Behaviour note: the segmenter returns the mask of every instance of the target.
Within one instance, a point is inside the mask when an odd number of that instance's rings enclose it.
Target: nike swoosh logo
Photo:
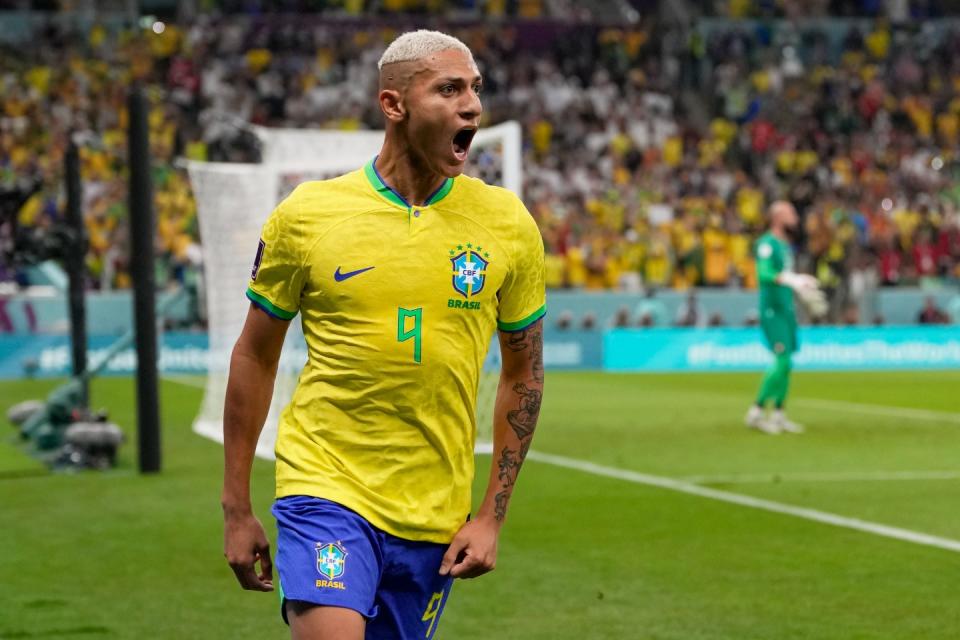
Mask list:
[[[376,267],[372,266],[344,273],[340,272],[340,267],[338,266],[334,274],[335,281],[340,282],[375,268]]]

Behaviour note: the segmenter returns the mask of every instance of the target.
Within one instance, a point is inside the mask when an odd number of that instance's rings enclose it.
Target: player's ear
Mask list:
[[[394,89],[382,89],[379,94],[379,100],[381,109],[388,120],[395,122],[400,122],[404,120],[406,116],[406,110],[401,92]]]

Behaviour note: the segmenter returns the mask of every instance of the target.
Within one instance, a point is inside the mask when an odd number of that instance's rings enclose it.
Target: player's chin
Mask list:
[[[462,174],[466,165],[467,155],[466,151],[460,152],[451,149],[448,153],[444,154],[442,161],[438,163],[440,172],[444,177],[453,178]]]

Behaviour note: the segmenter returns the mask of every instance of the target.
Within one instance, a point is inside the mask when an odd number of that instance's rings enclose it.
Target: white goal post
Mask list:
[[[332,177],[359,168],[380,150],[384,132],[372,131],[355,132],[254,128],[262,144],[262,164],[248,164],[186,162],[196,203],[202,245],[210,353],[204,398],[193,428],[199,434],[223,442],[223,410],[230,353],[242,327],[250,303],[244,296],[262,225],[278,202],[302,181]],[[479,130],[472,145],[466,172],[509,189],[522,196],[521,129],[514,121]],[[283,351],[270,410],[257,449],[257,456],[273,459],[278,417],[290,399],[307,356],[299,319],[291,323]],[[499,350],[492,346],[480,380],[478,394],[478,448],[488,447],[492,428],[492,412],[499,371]]]

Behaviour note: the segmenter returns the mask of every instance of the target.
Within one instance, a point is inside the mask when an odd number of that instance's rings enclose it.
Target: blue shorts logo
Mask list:
[[[450,251],[452,265],[453,267],[452,282],[454,290],[469,299],[482,291],[485,283],[486,270],[489,263],[489,253],[484,253],[482,247],[474,247],[471,242],[465,245],[458,245],[456,249]]]
[[[345,567],[346,552],[340,543],[317,543],[316,547],[317,557],[317,569],[320,574],[329,580],[333,580],[343,575]]]

